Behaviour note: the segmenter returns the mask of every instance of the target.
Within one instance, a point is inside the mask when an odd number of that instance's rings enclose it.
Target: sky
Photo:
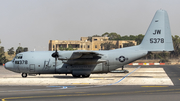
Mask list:
[[[132,35],[145,34],[148,27],[154,15],[157,10],[162,9],[166,10],[169,16],[171,31],[172,35],[176,35],[180,36],[180,5],[180,0],[0,0],[0,38],[1,42],[0,46],[4,47],[6,51],[12,47],[15,49],[19,46],[24,47],[28,47],[30,52],[34,50],[39,51],[48,51],[48,46],[49,40],[80,40],[80,37],[86,37],[94,35],[101,35],[106,32],[110,33],[115,32],[121,36],[128,35]]]

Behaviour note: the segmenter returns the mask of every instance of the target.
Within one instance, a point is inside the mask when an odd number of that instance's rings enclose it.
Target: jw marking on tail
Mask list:
[[[154,31],[153,35],[160,34],[161,34],[161,30],[155,30],[155,33]]]

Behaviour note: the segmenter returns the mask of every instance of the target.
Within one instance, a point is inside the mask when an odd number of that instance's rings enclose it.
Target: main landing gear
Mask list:
[[[27,76],[27,73],[23,73],[20,75],[24,78],[28,77]]]
[[[125,73],[129,73],[129,71],[128,70],[124,70],[124,66],[122,66],[122,70],[121,71]]]

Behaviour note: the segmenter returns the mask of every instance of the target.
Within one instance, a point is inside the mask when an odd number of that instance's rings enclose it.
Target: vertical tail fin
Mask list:
[[[154,17],[144,37],[140,45],[140,46],[143,50],[152,51],[172,51],[174,50],[173,45],[171,33],[169,21],[168,15],[166,11],[164,10],[158,10],[154,16]]]

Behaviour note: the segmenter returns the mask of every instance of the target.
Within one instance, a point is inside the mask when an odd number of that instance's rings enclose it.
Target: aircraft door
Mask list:
[[[35,64],[30,64],[29,67],[29,72],[35,72]]]

